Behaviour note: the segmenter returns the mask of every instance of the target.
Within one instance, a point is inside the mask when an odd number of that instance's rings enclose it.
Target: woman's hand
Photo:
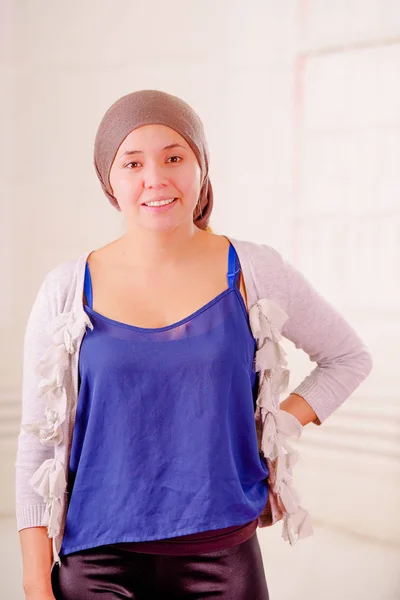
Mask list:
[[[53,591],[51,580],[51,576],[44,581],[40,582],[36,582],[36,584],[30,586],[24,585],[25,600],[56,600]]]
[[[288,398],[281,402],[279,408],[288,412],[294,416],[300,422],[303,427],[311,422],[318,424],[319,419],[309,404],[300,396],[294,393],[291,393]]]

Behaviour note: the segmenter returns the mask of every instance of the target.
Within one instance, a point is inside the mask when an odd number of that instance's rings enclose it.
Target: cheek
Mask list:
[[[135,184],[135,178],[128,172],[118,173],[117,177],[115,173],[111,172],[109,178],[112,189],[115,197],[123,197],[128,194],[132,194],[132,192],[137,186],[137,180]]]
[[[180,173],[180,184],[181,188],[187,192],[191,192],[192,194],[197,195],[200,189],[201,179],[201,173],[200,168],[196,165],[189,165]]]

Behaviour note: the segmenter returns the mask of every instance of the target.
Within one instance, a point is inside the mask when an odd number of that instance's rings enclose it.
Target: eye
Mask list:
[[[169,157],[168,161],[170,161],[173,159],[179,159],[172,162],[175,163],[182,161],[182,157],[176,155]],[[129,168],[132,169],[136,167],[132,167],[129,165],[140,165],[140,163],[136,161],[131,161],[124,166],[127,168]]]

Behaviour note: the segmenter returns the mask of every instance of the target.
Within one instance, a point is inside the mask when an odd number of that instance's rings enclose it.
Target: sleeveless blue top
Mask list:
[[[264,508],[268,497],[268,469],[258,449],[254,415],[258,384],[254,366],[256,343],[251,331],[246,307],[238,286],[240,264],[236,251],[231,243],[228,261],[228,288],[191,315],[169,326],[149,329],[128,325],[101,315],[92,309],[92,294],[89,269],[86,264],[85,293],[89,305],[84,307],[93,325],[93,330],[87,329],[81,345],[79,360],[79,393],[69,466],[68,489],[69,502],[60,556],[81,550],[108,544],[157,540],[248,523],[258,517]]]

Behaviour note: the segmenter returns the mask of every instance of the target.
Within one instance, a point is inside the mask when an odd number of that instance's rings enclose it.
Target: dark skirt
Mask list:
[[[61,558],[61,567],[54,565],[52,572],[52,587],[56,600],[114,600],[118,598],[134,600],[152,600],[214,598],[221,600],[269,600],[268,590],[257,533],[255,532],[248,540],[232,547],[217,551],[191,555],[173,555],[151,554],[130,551],[117,544],[98,547],[74,553]]]

